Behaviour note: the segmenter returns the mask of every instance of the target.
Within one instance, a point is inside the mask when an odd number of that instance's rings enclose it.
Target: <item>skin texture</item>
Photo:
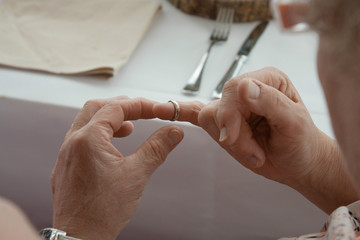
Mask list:
[[[321,82],[326,98],[334,132],[341,148],[344,158],[344,162],[358,192],[360,194],[360,185],[358,181],[358,176],[360,169],[360,151],[359,147],[360,139],[360,103],[358,100],[360,85],[359,77],[360,75],[360,70],[357,63],[360,56],[360,50],[358,46],[351,49],[352,54],[348,54],[348,51],[334,52],[333,46],[339,41],[344,41],[337,36],[330,33],[324,33],[320,35],[318,53],[318,71]],[[338,66],[340,67],[329,68],[329,66]]]
[[[147,119],[153,117],[152,109],[154,102],[143,99],[128,99],[122,97],[111,99],[89,101],[77,116],[62,145],[51,179],[53,194],[53,227],[65,231],[71,236],[83,239],[114,239],[130,220],[137,207],[146,184],[154,171],[164,162],[167,155],[183,139],[183,132],[178,126],[168,126],[160,129],[150,136],[136,152],[129,156],[123,156],[111,143],[113,136],[125,136],[132,132],[133,125],[126,120]]]
[[[344,170],[340,153],[336,142],[320,131],[314,124],[299,95],[287,76],[276,68],[267,68],[245,74],[228,82],[224,87],[222,99],[208,104],[199,111],[193,111],[189,109],[196,109],[199,103],[180,103],[181,112],[178,120],[192,122],[201,127],[230,154],[240,163],[254,172],[272,180],[285,184],[297,190],[324,211],[330,213],[340,205],[346,205],[357,200],[357,196]],[[169,119],[174,110],[167,104],[158,104],[154,106],[154,114],[163,119]],[[198,115],[198,121],[193,121]],[[165,110],[170,112],[165,114]]]

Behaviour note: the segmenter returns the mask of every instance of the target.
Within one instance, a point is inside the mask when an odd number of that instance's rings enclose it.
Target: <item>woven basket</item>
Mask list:
[[[189,14],[195,15],[207,18],[215,19],[219,7],[231,7],[235,9],[234,22],[245,22],[263,20],[267,20],[272,18],[271,12],[269,6],[269,0],[167,0],[171,3],[176,7]]]

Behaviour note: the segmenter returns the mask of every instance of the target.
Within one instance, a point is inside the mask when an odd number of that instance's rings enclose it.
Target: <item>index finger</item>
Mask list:
[[[134,99],[122,100],[117,100],[111,101],[103,106],[100,110],[99,109],[90,121],[88,125],[96,125],[104,127],[109,131],[109,136],[110,138],[119,130],[122,125],[124,121],[130,120],[147,119],[156,118],[152,111],[153,105],[157,102],[143,98],[138,98]]]
[[[204,103],[197,101],[194,101],[190,102],[177,102],[180,108],[178,114],[179,112],[178,118],[175,120],[180,121],[182,121],[189,122],[197,126],[199,126],[198,117],[199,113],[201,110],[205,105]],[[174,118],[175,112],[175,108],[173,104],[174,103],[169,102],[167,103],[159,103],[154,105],[153,108],[153,114],[160,119],[165,120],[171,120]]]
[[[112,98],[98,99],[88,100],[80,111],[76,116],[70,129],[69,132],[73,132],[80,129],[88,123],[95,114],[98,111],[104,106],[108,103],[115,100],[125,100],[130,98],[126,96],[119,96],[117,97]]]

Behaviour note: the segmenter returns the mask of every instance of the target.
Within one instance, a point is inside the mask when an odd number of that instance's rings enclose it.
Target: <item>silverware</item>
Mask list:
[[[253,48],[268,24],[268,21],[262,21],[261,23],[256,26],[247,38],[240,48],[232,64],[224,76],[215,89],[212,94],[212,99],[220,99],[222,95],[222,90],[226,82],[235,77],[238,75],[242,67],[246,61],[250,53]]]
[[[233,22],[234,12],[234,8],[220,8],[217,17],[212,33],[210,37],[210,44],[207,51],[202,57],[197,67],[191,76],[186,85],[183,89],[183,93],[192,95],[196,95],[199,90],[203,71],[206,63],[209,56],[210,51],[214,44],[218,42],[226,41],[229,35],[232,22]]]

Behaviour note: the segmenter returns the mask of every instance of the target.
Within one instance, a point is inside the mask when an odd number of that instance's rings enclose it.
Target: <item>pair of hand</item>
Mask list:
[[[335,143],[316,128],[299,95],[285,74],[273,68],[267,68],[262,70],[246,74],[230,81],[225,86],[222,99],[206,105],[199,102],[180,103],[179,121],[188,121],[203,128],[239,162],[253,171],[268,178],[288,185],[298,190],[320,207],[329,212],[339,204],[350,200],[351,194],[341,198],[337,197],[348,183],[341,165],[341,159]],[[148,100],[119,97],[111,99],[88,102],[76,118],[71,128],[67,134],[52,176],[54,216],[53,227],[66,231],[71,236],[87,239],[114,239],[125,226],[133,215],[145,186],[152,173],[165,160],[167,155],[183,138],[183,130],[176,126],[167,126],[157,131],[131,156],[123,156],[111,143],[112,137],[125,137],[133,131],[133,124],[128,120],[145,119],[157,117],[166,120],[173,119],[175,109],[171,103],[158,103]],[[328,197],[334,194],[336,199],[328,202]],[[337,176],[344,180],[337,181]]]

